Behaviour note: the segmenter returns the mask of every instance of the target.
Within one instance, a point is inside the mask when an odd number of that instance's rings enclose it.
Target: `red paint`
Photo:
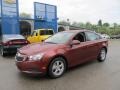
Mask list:
[[[62,57],[66,58],[68,64],[68,68],[71,67],[76,66],[76,65],[84,63],[91,60],[96,60],[99,53],[101,49],[101,48],[106,47],[107,49],[108,45],[108,41],[106,39],[102,39],[91,41],[82,42],[78,45],[71,46],[71,43],[73,38],[76,34],[80,32],[84,32],[88,30],[80,30],[78,31],[65,31],[68,32],[74,32],[75,34],[71,37],[67,43],[63,44],[56,44],[42,43],[30,44],[24,47],[19,50],[19,53],[26,55],[26,56],[33,55],[40,53],[44,53],[44,55],[41,60],[35,61],[29,61],[27,58],[25,61],[21,61],[21,62],[16,61],[16,64],[19,70],[22,71],[29,71],[34,70],[32,71],[36,70],[38,72],[42,72],[40,73],[45,74],[47,71],[49,65],[52,59],[57,56],[64,56]],[[77,43],[76,41],[73,43]]]

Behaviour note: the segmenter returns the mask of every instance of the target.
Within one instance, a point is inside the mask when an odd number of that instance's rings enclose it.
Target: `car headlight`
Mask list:
[[[39,53],[41,54],[32,55],[28,57],[30,61],[31,60],[41,60],[42,56],[43,58],[44,53]]]

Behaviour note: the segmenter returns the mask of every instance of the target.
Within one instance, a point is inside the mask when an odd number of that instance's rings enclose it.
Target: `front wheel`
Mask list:
[[[98,56],[98,61],[101,62],[105,61],[106,60],[106,56],[107,52],[105,48],[102,48]]]
[[[62,57],[58,57],[58,58],[53,59],[49,66],[48,71],[48,75],[52,78],[57,78],[63,75],[66,69],[66,62],[65,61]]]

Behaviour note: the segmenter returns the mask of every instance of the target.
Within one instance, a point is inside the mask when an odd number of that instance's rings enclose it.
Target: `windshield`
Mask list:
[[[38,32],[34,31],[31,33],[31,36],[37,35],[35,34]]]
[[[10,35],[3,35],[3,42],[6,42],[10,40],[21,39],[26,39],[21,35],[14,34]]]
[[[40,35],[53,35],[53,30],[40,30]]]
[[[67,42],[74,33],[70,32],[60,32],[62,33],[58,33],[50,37],[43,42],[50,43],[63,44]]]

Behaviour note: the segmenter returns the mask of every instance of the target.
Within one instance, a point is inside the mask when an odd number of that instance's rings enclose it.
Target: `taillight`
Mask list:
[[[2,43],[2,45],[6,46],[8,44],[6,43]]]
[[[8,42],[2,44],[5,46],[12,45],[14,43],[12,41],[8,41]]]
[[[30,44],[30,42],[26,40],[26,43],[29,44]]]
[[[25,40],[24,41],[23,43],[28,44],[29,44],[29,41]]]
[[[7,43],[10,45],[14,44],[10,41]]]
[[[19,45],[24,44],[30,44],[29,41],[25,40],[20,40],[14,41],[16,40],[12,41],[9,41],[5,43],[1,43],[5,46],[12,45],[18,45],[21,44]]]
[[[5,42],[1,43],[5,46],[8,46],[9,44],[9,42],[7,42],[3,43]]]
[[[28,43],[28,41],[25,41],[25,43]]]

